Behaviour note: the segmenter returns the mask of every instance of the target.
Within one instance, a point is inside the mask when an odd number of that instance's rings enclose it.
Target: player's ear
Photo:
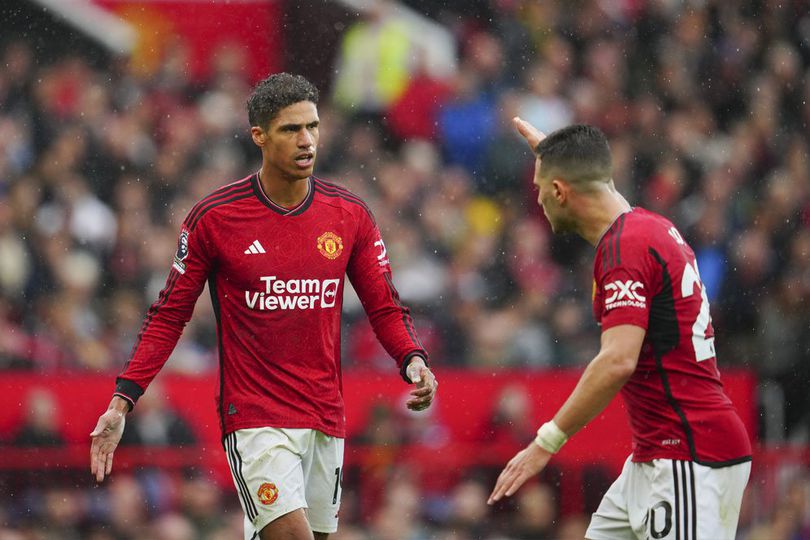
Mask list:
[[[260,127],[256,126],[252,126],[250,131],[251,131],[252,140],[256,145],[260,147],[264,145],[267,139],[267,135],[265,131]]]
[[[563,206],[568,199],[570,190],[570,186],[563,180],[558,178],[554,178],[551,183],[552,187],[552,194],[555,199],[559,205]]]

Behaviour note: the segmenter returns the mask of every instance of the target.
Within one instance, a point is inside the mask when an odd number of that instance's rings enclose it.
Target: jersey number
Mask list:
[[[668,501],[661,501],[649,509],[646,518],[651,537],[654,539],[663,539],[668,535],[672,527],[672,508]],[[660,511],[663,511],[662,522],[662,528],[657,528],[659,520]]]
[[[334,505],[337,504],[339,491],[339,488],[342,483],[342,469],[343,468],[339,467],[335,469],[335,476],[336,476],[334,488],[332,504]]]
[[[692,327],[692,341],[695,352],[695,357],[698,362],[706,360],[715,357],[714,337],[705,337],[711,320],[709,308],[709,302],[705,288],[701,282],[696,262],[692,263],[687,263],[684,269],[681,286],[681,294],[684,299],[694,294],[696,285],[700,289],[701,299],[701,304],[699,313]]]

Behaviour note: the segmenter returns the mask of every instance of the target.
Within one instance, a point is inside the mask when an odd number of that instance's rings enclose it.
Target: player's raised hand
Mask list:
[[[100,417],[95,428],[91,433],[91,473],[99,483],[111,473],[114,453],[122,436],[125,424],[125,412],[115,408],[110,408]]]
[[[426,365],[423,359],[417,356],[412,359],[406,370],[406,375],[417,387],[409,393],[413,396],[405,403],[409,410],[419,411],[424,410],[430,406],[436,394],[438,383],[433,373]]]
[[[546,136],[545,134],[528,122],[518,117],[513,117],[513,123],[517,130],[526,140],[533,152],[536,147]]]
[[[488,500],[490,506],[505,496],[511,496],[530,478],[543,470],[552,455],[533,441],[527,447],[516,454],[509,462],[498,478],[495,486]]]

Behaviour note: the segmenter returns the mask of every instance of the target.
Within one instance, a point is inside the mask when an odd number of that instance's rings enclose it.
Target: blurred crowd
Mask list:
[[[30,482],[15,491],[16,496],[0,506],[0,540],[241,540],[244,517],[232,487],[224,487],[199,470],[189,469],[172,473],[146,468],[134,473],[119,472],[101,486],[89,487],[86,481],[64,477],[62,481]],[[386,488],[371,510],[362,506],[357,479],[365,471],[348,469],[344,479],[339,531],[329,539],[339,540],[582,540],[589,518],[583,513],[560,514],[559,495],[553,484],[545,481],[530,482],[506,503],[491,508],[485,503],[493,483],[473,471],[445,490],[438,491],[423,487],[413,470],[398,466],[388,472]],[[764,507],[756,505],[755,485],[743,501],[737,538],[741,540],[806,540],[810,537],[810,477],[805,470],[783,468],[784,488]],[[4,489],[15,488],[14,478],[5,473],[0,479]]]
[[[28,487],[0,518],[0,540],[242,540],[243,515],[235,495],[197,471],[184,471],[170,477],[145,469],[136,475],[118,474],[101,487],[81,489],[58,486]],[[582,540],[587,522],[579,513],[559,519],[553,489],[546,484],[536,483],[522,489],[514,508],[495,511],[485,503],[491,485],[473,476],[462,480],[445,493],[431,493],[421,488],[406,470],[393,472],[391,486],[365,521],[355,495],[355,486],[344,483],[340,530],[329,538],[336,540],[462,540],[483,539]],[[23,512],[22,507],[36,510]]]
[[[547,132],[576,121],[595,124],[606,132],[613,148],[615,184],[631,202],[670,217],[695,249],[712,310],[721,366],[750,368],[758,373],[771,440],[810,441],[810,362],[810,75],[810,5],[804,0],[578,2],[575,10],[558,1],[491,0],[433,3],[432,14],[451,32],[458,47],[458,68],[443,77],[427,68],[430,55],[384,2],[348,28],[340,47],[334,84],[321,90],[321,146],[315,174],[347,186],[364,198],[375,213],[391,257],[395,282],[436,365],[491,370],[507,368],[536,369],[584,365],[598,348],[598,330],[590,316],[592,247],[577,239],[553,237],[538,207],[532,185],[533,157],[509,124],[517,114]],[[70,51],[54,63],[41,63],[33,41],[13,40],[0,45],[0,368],[53,372],[77,370],[116,373],[123,366],[147,309],[165,283],[182,218],[195,202],[216,187],[257,171],[261,158],[249,135],[244,103],[253,83],[243,72],[247,51],[225,47],[212,56],[207,80],[192,79],[187,70],[189,51],[178,42],[154,73],[136,69],[124,58],[112,58],[104,68]],[[79,518],[101,512],[114,522],[116,497],[129,497],[139,483],[122,477],[102,497],[96,492],[39,492],[51,519],[31,522],[31,535],[0,530],[0,539],[69,537],[37,529],[47,521],[66,530]],[[216,369],[215,319],[205,292],[166,369],[194,373]],[[390,512],[374,516],[375,538],[482,538],[513,534],[503,529],[473,533],[460,526],[432,537],[430,521],[399,519],[414,496],[402,480],[392,481]],[[226,538],[232,524],[218,524],[199,537],[196,518],[183,510],[183,492],[196,478],[180,480],[168,514],[141,507],[138,518],[150,532],[137,538]],[[357,300],[347,287],[344,367],[393,371],[393,363],[378,346]],[[458,485],[442,508],[448,523],[481,518],[484,489],[472,481]],[[809,522],[805,505],[773,515],[774,526],[797,532]],[[564,538],[563,526],[581,535],[581,522],[575,519],[544,537]],[[799,538],[796,534],[752,531],[749,538]],[[336,538],[369,538],[348,526]],[[80,538],[120,538],[103,530]]]
[[[768,387],[769,403],[788,402],[782,423],[797,437],[808,440],[807,354],[810,348],[810,158],[807,122],[810,117],[810,22],[806,2],[617,2],[582,2],[575,11],[553,2],[492,0],[466,16],[443,11],[436,14],[457,40],[459,61],[453,75],[439,78],[426,69],[428,52],[397,23],[396,12],[384,4],[348,28],[339,52],[333,88],[322,88],[322,135],[317,174],[348,186],[367,200],[383,230],[401,297],[414,309],[420,333],[438,365],[488,369],[578,366],[590,360],[599,340],[590,313],[592,247],[577,239],[553,237],[537,206],[531,180],[533,158],[512,129],[509,119],[518,114],[547,132],[576,121],[601,126],[612,142],[616,185],[634,203],[671,217],[693,246],[712,307],[721,364],[755,369]],[[157,72],[146,73],[119,57],[100,70],[77,54],[43,65],[30,41],[5,43],[0,57],[0,367],[52,371],[71,369],[116,372],[124,364],[146,309],[165,283],[181,220],[195,202],[216,187],[257,170],[261,156],[249,138],[244,103],[252,85],[242,69],[248,51],[225,46],[212,57],[208,80],[193,80],[188,72],[188,50],[181,45],[169,49]],[[216,367],[215,328],[206,292],[166,369],[199,373]],[[345,366],[392,369],[350,290],[346,301]],[[383,48],[380,35],[395,44]]]

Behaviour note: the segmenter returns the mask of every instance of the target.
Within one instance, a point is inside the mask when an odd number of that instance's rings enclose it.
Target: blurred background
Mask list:
[[[517,0],[226,0],[3,0],[0,12],[0,540],[59,539],[241,539],[242,517],[221,446],[214,404],[217,359],[214,318],[206,291],[168,364],[130,417],[112,478],[97,487],[88,469],[89,433],[108,400],[149,305],[155,300],[169,270],[180,223],[194,202],[215,188],[258,170],[261,155],[249,139],[245,100],[255,82],[280,69],[303,74],[320,87],[321,145],[315,174],[346,186],[364,198],[375,213],[390,253],[396,286],[413,313],[442,385],[437,404],[424,415],[405,411],[406,388],[376,340],[357,299],[347,287],[342,357],[349,428],[339,540],[581,539],[590,516],[629,452],[629,427],[617,401],[511,500],[491,508],[484,503],[501,467],[560,405],[599,346],[599,332],[590,315],[592,247],[577,238],[552,236],[531,188],[533,158],[508,123],[517,114],[547,132],[577,121],[596,124],[612,142],[616,185],[631,202],[671,217],[695,250],[709,298],[725,385],[752,434],[757,450],[737,538],[752,540],[810,539],[810,137],[810,3],[806,0],[583,0],[572,2]]]

